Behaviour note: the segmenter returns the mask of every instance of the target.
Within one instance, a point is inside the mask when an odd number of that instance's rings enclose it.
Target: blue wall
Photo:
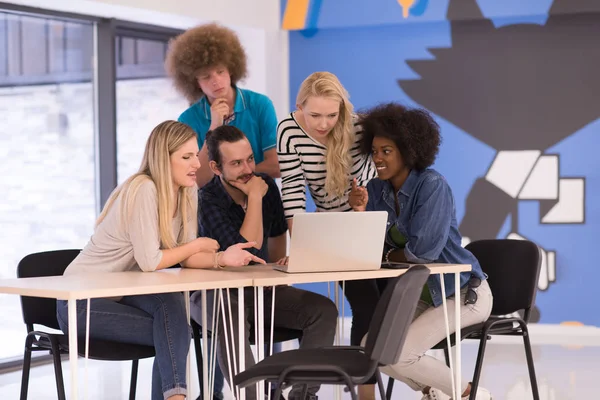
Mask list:
[[[312,30],[290,32],[290,82],[291,104],[295,104],[295,94],[302,80],[313,71],[326,70],[335,73],[351,94],[351,100],[359,111],[381,102],[394,101],[430,109],[442,127],[443,144],[435,167],[445,175],[453,188],[459,221],[469,212],[484,225],[493,205],[484,204],[467,211],[466,200],[470,193],[476,203],[479,194],[473,188],[474,181],[486,175],[499,151],[539,150],[542,155],[558,155],[558,179],[581,179],[586,189],[578,200],[584,210],[584,219],[566,216],[566,221],[542,223],[550,208],[567,197],[563,192],[553,201],[513,199],[514,207],[502,225],[488,227],[500,238],[514,232],[535,242],[556,257],[555,278],[540,290],[537,299],[542,322],[551,323],[574,321],[600,326],[600,313],[595,312],[595,283],[600,277],[596,248],[600,235],[600,208],[596,207],[600,199],[600,82],[600,45],[600,13],[570,14],[569,5],[585,6],[592,3],[581,0],[502,1],[482,0],[478,2],[462,1],[452,21],[444,17],[452,4],[448,1],[415,2],[422,14],[403,19],[397,1],[371,1],[370,11],[360,10],[360,1],[319,2],[319,16],[311,12]],[[473,238],[478,240],[478,229],[463,220],[463,226],[471,229]],[[316,289],[327,292],[323,284]]]

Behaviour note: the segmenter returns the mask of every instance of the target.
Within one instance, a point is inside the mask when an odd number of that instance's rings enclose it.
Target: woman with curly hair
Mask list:
[[[263,172],[276,179],[280,176],[276,150],[275,151],[277,119],[272,101],[265,95],[237,87],[238,82],[247,76],[247,60],[245,51],[234,31],[214,23],[191,28],[171,41],[165,64],[167,72],[173,79],[176,88],[192,105],[180,115],[179,120],[193,128],[197,134],[202,166],[197,174],[197,185],[203,187],[214,175],[208,166],[208,156],[204,143],[207,132],[224,124],[236,126],[249,138],[254,154],[257,172]]]
[[[360,121],[364,132],[360,147],[363,154],[370,154],[377,168],[378,178],[371,180],[365,188],[354,184],[350,196],[350,203],[355,211],[388,211],[388,229],[384,246],[383,262],[434,263],[472,264],[472,271],[460,273],[461,288],[454,288],[454,279],[445,281],[451,331],[453,326],[455,293],[459,292],[461,308],[461,326],[469,326],[486,321],[491,312],[493,298],[485,275],[474,255],[461,246],[461,235],[458,228],[452,191],[443,176],[431,167],[436,158],[441,140],[439,126],[425,110],[407,108],[398,104],[390,103],[371,109]],[[441,399],[440,391],[452,397],[451,373],[445,363],[425,354],[447,336],[442,303],[440,275],[431,275],[424,287],[398,363],[381,369],[385,374],[404,382],[413,389],[423,393],[423,400]],[[469,399],[471,388],[470,382],[462,382],[461,387],[462,399]],[[476,400],[490,400],[491,396],[488,390],[478,387]],[[382,288],[386,281],[372,281],[372,285]],[[370,397],[364,396],[360,399],[375,398],[373,391]]]

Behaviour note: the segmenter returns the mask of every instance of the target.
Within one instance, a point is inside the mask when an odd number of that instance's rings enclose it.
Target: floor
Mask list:
[[[550,328],[534,326],[532,331],[533,349],[541,400],[598,399],[600,368],[600,329],[591,327],[576,328],[562,327]],[[510,338],[501,340],[495,339],[490,342],[487,350],[481,384],[492,392],[495,400],[522,400],[532,398],[524,353],[519,341]],[[99,362],[90,360],[88,366],[88,399],[128,399],[130,363]],[[36,367],[32,372],[28,399],[39,400],[56,399],[53,369],[49,366]],[[19,399],[21,371],[0,375],[0,399]],[[150,399],[150,385],[151,361],[145,361],[140,364],[137,400]],[[472,373],[477,350],[477,342],[465,341],[463,347],[463,376],[469,377]],[[397,381],[394,388],[394,399],[417,400],[421,397]],[[319,393],[320,399],[335,399],[333,387],[323,387]],[[69,387],[69,375],[68,362],[64,362],[65,386]],[[192,398],[196,398],[199,392],[196,380],[192,379]],[[80,378],[83,385],[85,375],[84,360],[80,361]],[[349,394],[345,393],[341,398],[350,399]],[[196,376],[196,371],[193,367],[192,376]],[[225,398],[232,398],[228,392]]]

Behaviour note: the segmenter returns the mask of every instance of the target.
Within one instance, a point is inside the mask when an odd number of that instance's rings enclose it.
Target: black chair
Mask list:
[[[528,324],[535,301],[541,264],[540,250],[537,245],[530,241],[522,240],[498,239],[473,241],[465,247],[478,259],[482,269],[488,276],[488,282],[494,297],[491,315],[486,322],[461,329],[461,339],[474,339],[480,342],[471,388],[470,400],[475,400],[483,363],[487,341],[495,335],[522,336],[525,350],[533,396],[534,400],[539,400],[539,395],[527,323]],[[444,349],[447,364],[449,365],[449,355],[446,338],[436,345],[433,349]],[[390,400],[394,382],[393,378],[389,378],[386,398]],[[454,333],[451,337],[451,345],[455,343]],[[521,312],[523,316],[514,316]]]
[[[201,348],[202,331],[200,326],[196,321],[192,319],[191,322],[196,359],[199,383],[201,395],[196,400],[201,400],[202,398],[204,384],[202,372],[203,370],[203,356]],[[299,342],[302,337],[302,331],[293,329],[275,328],[273,334],[273,343],[281,343],[286,341],[298,339]],[[253,324],[250,328],[250,341],[251,345],[255,345],[255,339],[254,334],[255,330]],[[265,327],[265,332],[270,332],[270,326]]]
[[[26,336],[20,399],[25,400],[27,397],[32,351],[48,351],[53,357],[54,368],[58,395],[59,400],[66,400],[61,363],[61,355],[69,352],[68,336],[63,334],[48,333],[43,331],[34,330],[34,324],[60,330],[56,314],[56,299],[21,296],[22,314],[28,332]],[[155,356],[154,347],[121,343],[89,338],[89,359],[115,361],[127,361],[132,360],[132,368],[129,400],[135,399],[138,368],[138,360]],[[18,278],[24,278],[62,275],[67,267],[81,250],[58,250],[31,254],[23,258],[18,264],[17,273]],[[78,340],[78,352],[79,356],[85,356],[85,340]]]
[[[358,399],[354,387],[368,381],[374,376],[377,380],[381,396],[385,396],[383,384],[379,370],[380,366],[395,364],[399,359],[406,336],[408,327],[413,318],[421,291],[429,275],[429,269],[424,266],[414,266],[403,275],[390,280],[374,312],[365,347],[357,346],[344,346],[293,350],[279,353],[271,356],[234,377],[234,384],[243,388],[262,380],[277,383],[276,400],[285,386],[301,383],[304,387],[303,398],[306,398],[308,384],[321,384],[344,385],[349,388],[353,400]]]

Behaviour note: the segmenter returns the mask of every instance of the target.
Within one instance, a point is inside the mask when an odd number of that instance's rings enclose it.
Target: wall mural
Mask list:
[[[592,275],[596,276],[594,243],[600,235],[600,214],[589,205],[600,198],[598,173],[600,164],[594,148],[600,145],[600,45],[600,2],[593,0],[540,0],[522,3],[510,1],[514,10],[506,11],[497,1],[454,0],[430,2],[423,0],[375,1],[368,10],[353,10],[354,0],[345,0],[349,10],[335,12],[334,4],[307,1],[304,31],[290,32],[290,88],[293,104],[296,89],[304,77],[315,70],[328,70],[337,74],[348,89],[357,108],[368,107],[382,101],[398,101],[429,109],[441,123],[444,139],[443,148],[436,166],[449,180],[455,193],[461,232],[466,242],[487,238],[530,239],[539,245],[543,259],[535,321],[558,323],[572,321],[600,325],[600,316],[592,315],[587,303],[592,299],[579,289]],[[568,307],[569,301],[577,301],[585,310]]]
[[[497,152],[485,175],[475,181],[466,200],[466,213],[460,225],[465,241],[497,237],[508,218],[509,225],[508,239],[527,239],[519,230],[518,202],[525,200],[540,201],[540,222],[546,224],[580,224],[585,222],[585,178],[559,176],[560,155],[546,153],[549,148],[600,117],[599,97],[600,81],[593,69],[581,69],[581,62],[600,68],[600,53],[596,40],[578,41],[581,34],[597,35],[598,29],[591,24],[575,27],[580,35],[571,37],[557,37],[565,26],[564,16],[554,13],[552,8],[545,24],[513,24],[496,28],[489,19],[485,19],[475,0],[452,0],[448,8],[452,41],[452,48],[428,49],[436,57],[432,60],[408,60],[408,65],[422,78],[418,80],[400,80],[399,84],[406,94],[420,104],[459,127],[472,136],[494,148]],[[546,291],[556,279],[556,252],[541,245],[543,257],[538,289]],[[469,24],[455,19],[455,15],[468,15],[478,21]],[[556,0],[552,7],[565,9],[572,0]],[[554,113],[561,113],[561,119],[547,118]],[[472,26],[476,25],[477,38],[473,41]],[[596,85],[596,92],[585,89],[589,85]],[[527,45],[515,46],[516,42]],[[566,106],[570,112],[563,112]]]

